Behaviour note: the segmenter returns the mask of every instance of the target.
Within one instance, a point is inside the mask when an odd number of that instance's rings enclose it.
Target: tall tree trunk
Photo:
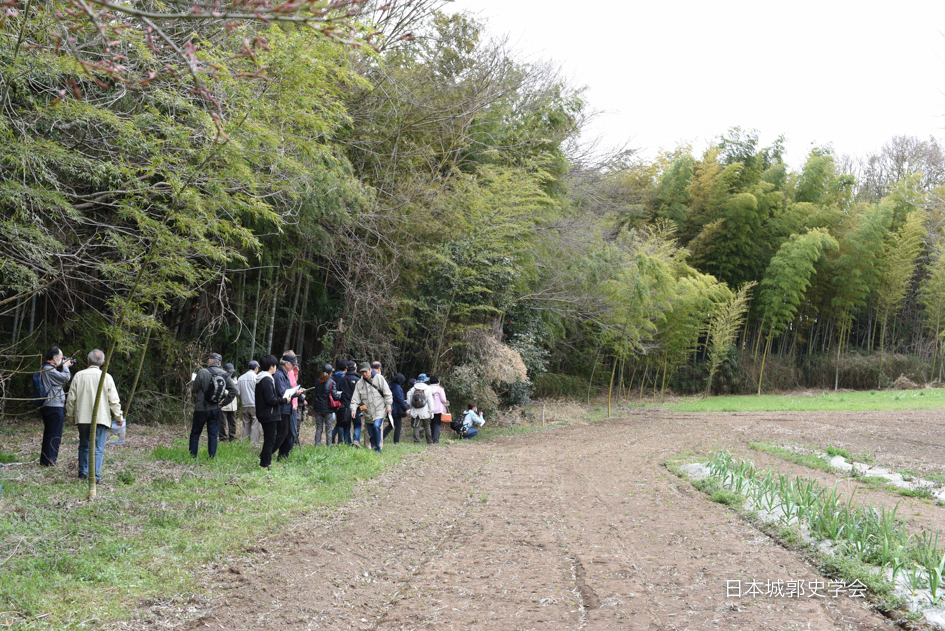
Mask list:
[[[289,314],[289,318],[288,328],[286,336],[286,350],[293,349],[292,344],[292,335],[294,328],[298,306],[298,302],[300,295],[302,270],[300,266],[295,282],[295,294],[294,296],[291,310]]]
[[[305,286],[300,310],[299,321],[299,331],[297,335],[297,343],[294,348],[297,348],[298,355],[301,360],[303,350],[305,326],[306,324],[305,312],[308,304],[311,279],[309,275],[305,275]]]
[[[761,367],[759,372],[758,389],[757,394],[760,396],[762,392],[762,385],[763,373],[765,365],[767,355],[770,348],[771,342],[772,332],[769,332],[765,346],[764,352],[762,355]]]
[[[37,295],[35,292],[32,297],[31,304],[31,313],[30,318],[29,333],[32,334],[35,328],[36,305],[37,299]]]
[[[611,415],[611,402],[613,390],[614,378],[616,373],[616,369],[618,360],[615,355],[613,364],[612,371],[608,393],[607,415],[608,419]]]
[[[267,354],[272,354],[272,347],[277,307],[278,306],[279,288],[277,284],[273,288],[273,298],[268,335],[266,344]]]
[[[590,403],[590,397],[592,386],[594,376],[596,371],[596,367],[598,363],[599,358],[601,349],[601,345],[599,342],[596,354],[595,353],[595,358],[588,384],[587,396],[587,400],[588,406]]]
[[[837,345],[837,350],[835,372],[835,392],[838,391],[840,361],[844,335],[847,325],[841,325],[840,329],[840,333]]]
[[[257,350],[257,332],[259,316],[261,281],[263,274],[263,270],[259,269],[257,276],[257,282],[255,306],[251,339],[251,344],[250,359],[255,358]]]

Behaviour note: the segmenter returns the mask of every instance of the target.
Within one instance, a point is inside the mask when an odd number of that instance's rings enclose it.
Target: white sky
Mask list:
[[[521,61],[553,60],[577,86],[587,86],[586,100],[591,108],[602,112],[589,130],[589,135],[602,137],[608,146],[628,143],[650,159],[662,148],[671,149],[683,142],[692,143],[697,153],[732,126],[757,130],[765,146],[784,133],[790,166],[800,168],[811,147],[831,144],[837,154],[863,156],[879,149],[895,135],[945,138],[945,1],[889,0],[768,2],[727,0],[665,1],[456,0],[447,10],[468,11],[486,22],[489,34],[506,35]]]

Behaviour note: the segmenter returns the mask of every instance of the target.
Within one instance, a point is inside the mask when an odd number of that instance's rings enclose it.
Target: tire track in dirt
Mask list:
[[[706,629],[890,629],[888,622],[860,601],[850,599],[726,598],[726,580],[826,580],[796,555],[774,543],[731,510],[714,503],[663,468],[663,461],[688,449],[709,451],[713,446],[745,442],[745,432],[733,432],[733,420],[742,425],[747,419],[648,411],[634,412],[629,418],[479,442],[447,443],[410,458],[378,479],[361,484],[352,500],[339,508],[317,510],[288,533],[263,542],[266,552],[209,568],[200,578],[209,595],[193,600],[191,614],[141,614],[139,624],[122,624],[123,630],[168,628],[245,630],[374,629]],[[751,418],[752,434],[777,430],[783,423]]]

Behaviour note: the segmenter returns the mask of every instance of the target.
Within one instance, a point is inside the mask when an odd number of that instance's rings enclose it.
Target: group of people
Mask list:
[[[384,441],[392,431],[394,444],[400,442],[405,418],[410,420],[414,443],[438,444],[450,403],[438,376],[421,375],[409,381],[399,372],[389,381],[383,376],[380,362],[356,364],[339,358],[335,366],[324,364],[316,381],[308,389],[300,386],[298,357],[288,350],[278,359],[271,354],[249,362],[247,371],[236,379],[233,364],[222,364],[222,355],[210,352],[204,367],[192,375],[191,389],[196,398],[188,450],[196,459],[201,435],[207,428],[209,457],[215,457],[218,443],[237,439],[237,411],[242,421],[242,439],[261,446],[260,467],[270,467],[274,452],[279,460],[288,456],[299,440],[299,430],[307,415],[316,423],[315,446],[320,445],[324,434],[325,445],[340,444],[362,447],[362,437],[366,446],[381,452]],[[65,357],[58,347],[49,348],[38,376],[44,395],[40,410],[44,425],[40,459],[41,466],[55,466],[66,419],[79,428],[78,479],[88,479],[92,414],[105,360],[105,353],[97,348],[87,355],[88,367],[72,376],[70,369],[76,361]],[[106,374],[96,418],[94,442],[95,477],[99,483],[109,429],[125,425],[113,376]],[[461,439],[472,439],[485,422],[475,403],[468,404],[464,413],[449,425]]]
[[[40,412],[44,422],[44,429],[41,447],[40,466],[54,467],[58,458],[65,420],[78,428],[79,439],[78,454],[78,479],[87,479],[89,474],[89,455],[94,405],[102,376],[101,366],[105,363],[105,353],[98,349],[92,350],[87,357],[88,367],[72,376],[70,369],[75,363],[74,359],[64,358],[62,351],[57,347],[51,347],[44,356],[44,363],[39,373],[39,379],[42,383],[43,401]],[[105,374],[100,403],[95,417],[94,462],[96,481],[101,483],[101,471],[108,432],[114,423],[117,427],[125,424],[116,387],[111,374]],[[64,391],[69,383],[68,394]]]
[[[401,440],[404,418],[410,418],[414,443],[439,444],[441,426],[450,405],[438,376],[421,375],[408,381],[400,372],[389,381],[383,376],[380,362],[356,364],[340,358],[335,366],[324,364],[316,382],[308,388],[300,387],[298,357],[291,351],[286,351],[279,360],[271,354],[249,362],[247,371],[234,380],[235,368],[230,364],[221,365],[222,356],[216,353],[209,354],[206,367],[193,375],[192,390],[196,398],[189,452],[196,458],[203,427],[207,427],[209,457],[215,457],[218,441],[235,440],[237,399],[241,402],[242,439],[262,444],[259,466],[270,467],[274,452],[279,460],[287,457],[294,446],[299,444],[299,430],[308,414],[316,423],[315,445],[321,445],[323,434],[326,445],[343,444],[361,447],[363,438],[365,445],[381,453],[384,441],[392,431],[394,444]],[[473,438],[485,421],[474,403],[469,403],[461,417],[450,425],[463,440]]]

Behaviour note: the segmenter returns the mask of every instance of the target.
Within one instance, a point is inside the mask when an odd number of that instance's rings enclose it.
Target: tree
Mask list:
[[[706,397],[711,393],[712,381],[714,376],[735,340],[741,327],[751,299],[751,291],[756,283],[750,282],[741,286],[730,299],[717,305],[715,310],[712,314],[707,331],[707,346],[709,365],[709,371],[706,389]]]
[[[811,277],[814,272],[816,263],[827,251],[838,249],[838,243],[825,229],[819,228],[803,234],[794,235],[780,247],[777,253],[772,259],[760,285],[759,296],[764,321],[768,326],[768,334],[759,375],[758,394],[760,395],[765,362],[773,337],[784,331],[794,318],[799,306],[811,284]]]
[[[882,255],[879,262],[880,274],[876,292],[877,311],[881,326],[880,341],[881,359],[879,377],[881,379],[886,346],[886,331],[889,320],[895,313],[906,294],[917,265],[917,258],[920,253],[926,233],[925,228],[925,213],[919,209],[909,213],[903,226],[897,231],[889,235],[884,244]]]

